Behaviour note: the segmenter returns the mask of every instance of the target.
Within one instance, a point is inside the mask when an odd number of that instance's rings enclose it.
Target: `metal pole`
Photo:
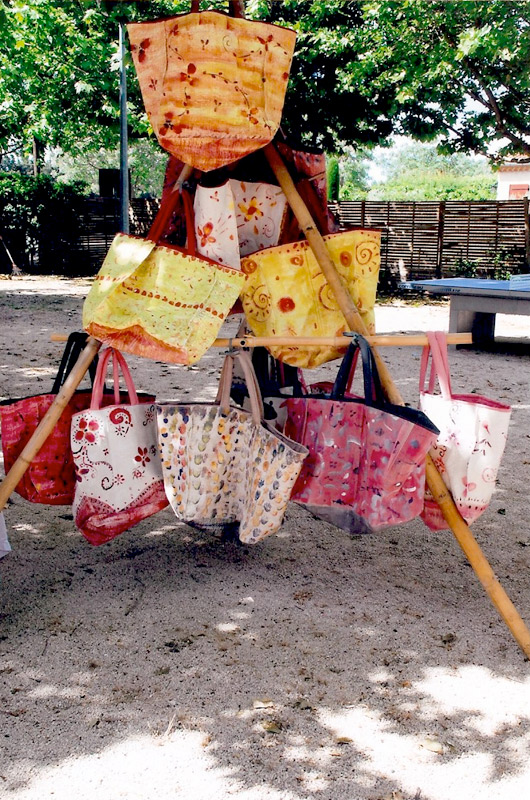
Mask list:
[[[119,26],[120,70],[120,230],[124,233],[129,233],[129,183],[128,150],[127,109],[127,92],[125,58],[125,23],[120,21]]]

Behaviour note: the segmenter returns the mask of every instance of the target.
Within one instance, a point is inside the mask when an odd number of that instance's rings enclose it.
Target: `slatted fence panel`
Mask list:
[[[524,271],[530,260],[530,241],[528,217],[528,200],[502,201],[390,202],[368,201],[345,201],[329,205],[338,218],[342,229],[354,226],[376,227],[382,229],[382,244],[381,269],[401,278],[417,279],[453,275],[463,267],[473,266],[486,275],[501,267],[512,270]]]
[[[473,264],[485,276],[502,267],[518,271],[530,271],[530,228],[528,220],[528,200],[504,201],[391,202],[375,201],[346,201],[329,205],[339,220],[341,228],[356,227],[379,228],[382,232],[381,267],[386,283],[395,284],[400,280],[452,276],[463,266]],[[60,265],[44,246],[31,245],[37,255],[32,267],[35,271],[51,272],[59,266],[67,274],[95,274],[99,269],[115,234],[120,229],[118,200],[98,197],[87,199],[81,209],[75,231],[58,230],[63,252]],[[130,229],[132,234],[146,236],[160,202],[152,199],[133,199],[130,211]],[[16,247],[18,240],[8,241],[12,247],[15,261],[28,254],[29,244],[21,245],[19,254]]]

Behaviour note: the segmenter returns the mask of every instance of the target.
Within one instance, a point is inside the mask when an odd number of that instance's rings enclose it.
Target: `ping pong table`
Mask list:
[[[493,343],[496,313],[524,315],[530,315],[530,289],[511,285],[509,280],[500,280],[461,278],[448,278],[402,282],[400,288],[428,292],[432,294],[450,296],[449,332],[457,332],[472,331],[474,342]]]

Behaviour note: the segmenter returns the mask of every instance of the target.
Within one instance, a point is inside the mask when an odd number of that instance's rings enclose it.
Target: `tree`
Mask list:
[[[384,144],[392,133],[404,133],[427,141],[443,135],[445,149],[489,153],[493,144],[503,144],[495,158],[511,153],[530,153],[530,0],[474,0],[470,2],[431,0],[246,0],[247,15],[296,28],[297,44],[281,125],[292,137],[335,153],[350,145]],[[75,154],[88,144],[90,148],[115,147],[118,140],[118,20],[148,19],[172,15],[189,9],[189,0],[144,0],[116,2],[97,0],[0,0],[0,156],[15,148],[42,153],[43,147],[57,146]],[[132,67],[129,71],[129,124],[131,138],[152,136]],[[222,0],[212,0],[212,6],[226,7]]]
[[[391,149],[375,152],[372,160],[373,170],[380,175],[380,180],[372,186],[368,195],[369,200],[486,200],[495,198],[497,179],[487,159],[483,157],[475,157],[459,153],[445,155],[438,152],[436,145],[409,141],[395,144]]]
[[[459,151],[481,153],[496,161],[515,153],[530,153],[530,3],[525,0],[474,0],[470,3],[451,0],[439,2],[379,0],[364,4],[365,24],[359,32],[359,52],[363,56],[354,60],[348,68],[348,85],[373,99],[391,83],[395,89],[395,104],[392,110],[394,131],[427,140],[443,135],[442,147],[448,152]]]
[[[31,152],[36,142],[39,153],[45,147],[58,147],[75,155],[85,150],[88,142],[92,149],[115,147],[119,141],[119,76],[118,31],[120,19],[133,20],[145,16],[164,16],[189,6],[186,2],[150,1],[139,4],[133,2],[107,3],[96,0],[63,0],[59,4],[54,0],[0,0],[0,157],[12,151]],[[145,137],[149,130],[138,88],[131,69],[128,114],[131,137]]]
[[[374,156],[372,151],[362,148],[347,148],[345,153],[340,157],[340,200],[362,200],[367,198],[370,185],[370,167],[373,161]]]
[[[327,187],[328,199],[332,201],[338,201],[340,192],[340,174],[339,161],[337,157],[334,156],[329,158],[327,164]]]

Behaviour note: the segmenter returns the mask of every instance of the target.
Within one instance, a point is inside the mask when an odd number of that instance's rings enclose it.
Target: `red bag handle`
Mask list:
[[[129,405],[135,405],[139,404],[138,398],[132,377],[127,364],[123,356],[118,350],[109,347],[104,352],[102,356],[99,360],[93,387],[90,409],[95,410],[100,409],[103,395],[104,381],[108,366],[109,360],[112,356],[113,362],[114,392],[115,405],[120,404],[119,379],[119,369],[121,371],[125,384],[129,400]]]
[[[161,206],[149,231],[146,238],[151,241],[158,243],[162,237],[173,213],[176,209],[180,201],[182,201],[185,219],[187,239],[187,244],[183,251],[192,256],[196,256],[197,251],[196,247],[195,224],[193,205],[190,194],[186,189],[179,188],[177,184],[173,190]]]

